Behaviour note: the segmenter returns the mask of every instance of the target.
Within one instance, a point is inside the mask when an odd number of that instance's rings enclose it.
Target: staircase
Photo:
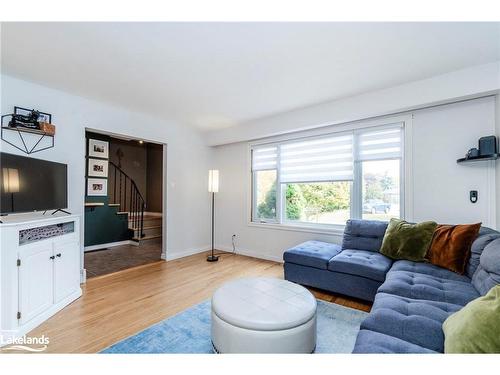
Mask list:
[[[114,163],[110,161],[109,164],[110,168],[108,176],[109,181],[108,194],[109,202],[108,207],[116,207],[117,210],[116,215],[127,215],[128,227],[131,234],[131,239],[141,244],[148,241],[161,239],[162,235],[162,214],[150,214],[146,213],[146,204],[134,180],[129,176],[119,167]]]
[[[134,226],[134,218],[129,215],[129,229],[133,232],[132,239],[133,240],[140,243],[144,243],[153,240],[161,239],[162,235],[162,216],[158,215],[144,214],[143,218],[142,237],[140,228]]]

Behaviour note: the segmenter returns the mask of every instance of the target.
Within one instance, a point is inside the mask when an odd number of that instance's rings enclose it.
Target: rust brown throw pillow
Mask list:
[[[433,264],[453,271],[459,274],[463,274],[470,255],[472,243],[476,238],[481,227],[481,223],[466,225],[449,225],[439,224],[434,233],[430,248],[427,254],[427,259]]]

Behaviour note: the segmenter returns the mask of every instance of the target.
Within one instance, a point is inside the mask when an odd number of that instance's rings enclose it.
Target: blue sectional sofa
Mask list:
[[[471,255],[464,276],[428,263],[419,263],[405,260],[393,261],[378,252],[387,226],[385,222],[362,220],[348,220],[341,246],[318,241],[309,241],[286,251],[284,255],[284,271],[286,280],[374,302],[369,316],[362,322],[353,353],[427,353],[444,352],[444,337],[441,325],[449,315],[459,310],[470,301],[488,292],[491,287],[500,283],[500,232],[485,227],[481,228],[479,235],[472,245]]]

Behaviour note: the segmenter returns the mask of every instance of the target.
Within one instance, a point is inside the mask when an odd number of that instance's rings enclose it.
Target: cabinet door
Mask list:
[[[52,243],[48,244],[28,247],[20,250],[20,256],[21,264],[19,268],[19,310],[21,314],[20,324],[24,324],[32,319],[52,306],[54,298],[53,291],[53,258],[52,260],[53,252]]]
[[[69,242],[71,243],[54,244],[54,253],[55,257],[54,264],[54,289],[55,293],[54,300],[55,303],[59,302],[73,293],[78,290],[80,278],[79,273],[80,254],[79,247],[77,242]]]

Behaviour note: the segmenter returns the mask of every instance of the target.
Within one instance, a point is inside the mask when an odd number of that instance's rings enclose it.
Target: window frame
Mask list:
[[[294,137],[282,136],[258,142],[248,143],[249,174],[251,191],[248,201],[249,212],[247,225],[272,229],[287,230],[326,234],[343,234],[345,224],[337,224],[311,223],[286,220],[284,212],[286,189],[282,188],[287,183],[281,183],[280,176],[280,145],[297,142],[303,139],[328,137],[334,135],[353,134],[353,178],[351,186],[350,219],[362,219],[362,168],[363,160],[358,160],[357,154],[359,146],[359,134],[372,130],[380,130],[401,126],[401,158],[381,158],[372,160],[400,160],[400,174],[399,178],[400,200],[400,217],[408,220],[408,215],[411,210],[409,197],[410,189],[407,189],[407,181],[411,175],[408,167],[411,163],[411,149],[408,145],[410,140],[411,130],[411,116],[401,116],[397,117],[339,125],[335,126],[338,130],[328,127],[324,129],[302,132]],[[277,146],[277,160],[276,171],[276,220],[267,219],[261,220],[254,218],[257,206],[256,197],[256,180],[255,175],[257,171],[253,171],[252,164],[252,152],[255,147],[265,146]]]

